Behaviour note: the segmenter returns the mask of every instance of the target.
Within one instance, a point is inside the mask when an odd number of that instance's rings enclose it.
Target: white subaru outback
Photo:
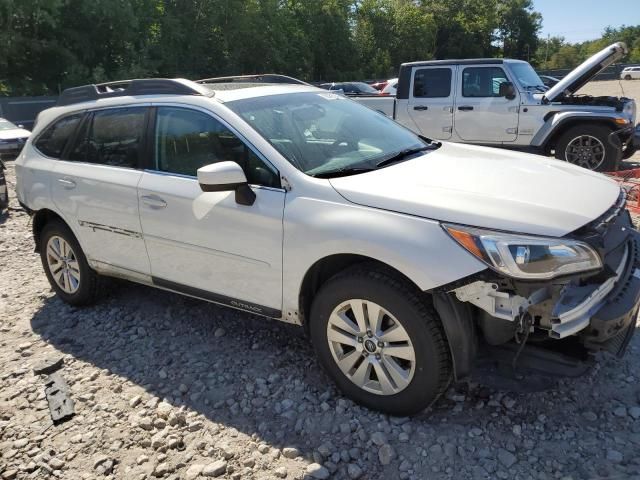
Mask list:
[[[303,326],[308,332],[323,366],[346,395],[366,406],[399,415],[415,413],[431,404],[452,380],[469,374],[479,354],[525,361],[527,367],[554,373],[582,363],[589,353],[603,348],[622,355],[633,333],[640,296],[638,236],[624,207],[625,196],[617,184],[605,177],[558,160],[497,149],[436,142],[420,137],[384,116],[339,95],[305,85],[202,84],[184,80],[149,79],[73,88],[62,93],[58,106],[41,113],[33,133],[16,162],[17,194],[22,206],[33,215],[33,233],[46,275],[58,296],[69,304],[86,305],[96,298],[102,276],[119,277]]]

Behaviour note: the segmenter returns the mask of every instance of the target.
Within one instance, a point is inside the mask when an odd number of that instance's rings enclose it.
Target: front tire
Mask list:
[[[53,289],[62,300],[72,305],[79,306],[94,303],[98,295],[98,275],[91,269],[77,240],[69,227],[60,221],[55,220],[46,224],[41,233],[39,243],[40,256],[45,273]]]
[[[625,78],[625,80],[630,80],[632,79],[631,75],[627,75],[623,78]]]
[[[338,386],[348,397],[367,407],[400,416],[418,413],[433,403],[449,384],[451,377],[451,359],[440,320],[435,312],[422,298],[416,288],[384,271],[376,268],[356,267],[336,276],[323,285],[313,301],[310,318],[310,335],[320,362]]]
[[[570,128],[560,136],[555,148],[555,157],[590,170],[601,172],[617,171],[622,155],[620,139],[615,135],[609,138],[613,130],[603,125],[590,125],[578,125]]]

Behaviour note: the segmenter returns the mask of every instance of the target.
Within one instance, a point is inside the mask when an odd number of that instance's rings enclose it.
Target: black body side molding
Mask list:
[[[159,287],[168,289],[173,291],[219,304],[246,311],[252,313],[276,319],[280,319],[283,316],[280,310],[275,309],[218,294],[208,291],[180,284],[167,280],[156,277],[152,277],[153,284]]]

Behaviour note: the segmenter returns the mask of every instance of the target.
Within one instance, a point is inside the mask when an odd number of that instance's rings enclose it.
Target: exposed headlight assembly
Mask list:
[[[470,227],[447,224],[443,224],[443,229],[464,248],[493,269],[510,277],[528,280],[546,280],[565,275],[593,270],[602,269],[602,260],[596,251],[586,243],[562,238],[545,238],[497,232]]]

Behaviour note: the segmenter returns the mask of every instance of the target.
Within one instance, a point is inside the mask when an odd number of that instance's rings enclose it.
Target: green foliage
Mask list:
[[[566,69],[573,68],[591,56],[614,42],[623,41],[629,46],[630,54],[622,61],[630,63],[640,63],[640,25],[636,26],[623,26],[617,29],[609,27],[605,30],[601,38],[576,44],[569,44],[561,37],[541,40],[535,57],[537,65],[544,69]]]
[[[438,58],[469,58],[501,55],[527,59],[542,66],[546,55],[548,68],[573,66],[593,51],[614,40],[625,40],[632,50],[630,60],[640,62],[640,26],[606,30],[601,40],[573,46],[566,44],[562,38],[537,39],[541,18],[533,9],[531,0],[0,0],[0,95],[49,94],[74,85],[120,79],[152,76],[196,78],[235,74],[266,72],[282,73],[308,80],[337,80],[393,77],[402,62]]]

